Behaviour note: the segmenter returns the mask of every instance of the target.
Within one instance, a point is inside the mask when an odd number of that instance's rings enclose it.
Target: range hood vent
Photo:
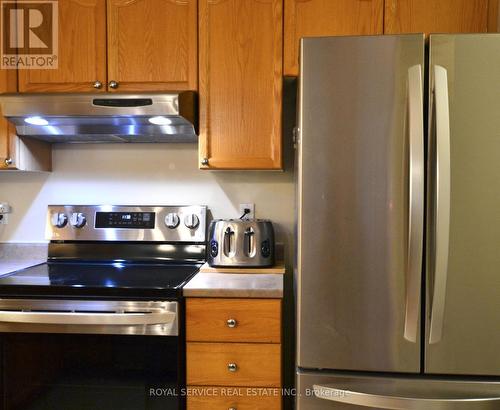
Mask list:
[[[198,129],[197,114],[197,96],[195,92],[188,91],[176,93],[121,94],[116,93],[42,94],[0,94],[0,102],[3,115],[16,127],[17,135],[55,143],[97,143],[120,142],[142,143],[167,142],[196,142]]]

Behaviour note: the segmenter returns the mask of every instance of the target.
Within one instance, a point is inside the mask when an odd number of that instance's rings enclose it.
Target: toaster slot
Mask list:
[[[249,227],[245,229],[244,236],[244,254],[249,257],[252,257],[255,253],[255,232],[253,228]]]
[[[234,230],[230,227],[227,227],[224,232],[223,249],[224,255],[227,256],[233,256],[235,252],[235,242],[234,244],[235,238],[235,234]]]

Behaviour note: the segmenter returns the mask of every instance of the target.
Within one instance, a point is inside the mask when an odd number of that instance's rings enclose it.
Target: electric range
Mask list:
[[[47,262],[0,277],[0,342],[2,358],[2,398],[5,410],[22,409],[85,409],[94,408],[147,410],[184,408],[186,402],[182,396],[185,379],[184,303],[181,289],[198,271],[206,257],[207,209],[202,206],[49,206],[46,235],[50,241]]]

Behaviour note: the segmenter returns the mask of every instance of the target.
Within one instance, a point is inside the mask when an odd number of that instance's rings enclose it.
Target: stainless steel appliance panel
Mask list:
[[[140,206],[130,205],[126,206],[104,205],[95,206],[87,205],[70,206],[50,205],[47,213],[46,228],[46,239],[54,241],[68,240],[109,241],[113,242],[120,241],[183,242],[191,242],[206,243],[207,218],[207,208],[203,206]],[[139,229],[116,226],[111,228],[100,228],[96,226],[96,216],[97,212],[120,213],[154,213],[154,227],[150,229]],[[82,226],[76,225],[78,216],[85,219]],[[58,222],[63,222],[62,226],[56,226]],[[164,244],[165,248],[173,245]]]
[[[310,372],[298,371],[297,376],[297,410],[381,410],[385,409],[408,410],[497,410],[500,405],[500,382],[483,383],[461,380],[429,379],[414,377],[377,377],[365,375],[356,376],[333,373]]]
[[[0,333],[62,333],[124,335],[177,336],[179,333],[178,302],[156,301],[132,301],[51,299],[40,300],[36,299],[0,299]]]
[[[430,373],[476,375],[500,375],[500,276],[499,272],[500,262],[499,242],[500,234],[500,92],[500,34],[482,35],[432,35],[430,43],[430,92],[431,100],[430,143],[428,243],[427,277],[428,309],[426,360],[425,370]]]
[[[424,38],[421,34],[400,36],[346,37],[303,39],[301,50],[301,74],[299,86],[298,151],[298,242],[297,257],[298,315],[298,367],[305,368],[408,372],[420,372],[420,294],[423,209],[423,101]]]
[[[266,267],[273,266],[275,262],[275,251],[274,230],[272,222],[268,220],[239,220],[232,219],[228,220],[215,220],[211,222],[209,230],[209,238],[208,263],[212,266],[225,267],[229,266],[238,267]]]
[[[53,143],[61,142],[68,143],[125,142],[196,142],[198,128],[196,92],[188,91],[171,93],[122,94],[108,93],[42,93],[22,93],[2,94],[0,101],[2,113],[9,121],[15,125],[17,134],[27,138],[34,138]]]

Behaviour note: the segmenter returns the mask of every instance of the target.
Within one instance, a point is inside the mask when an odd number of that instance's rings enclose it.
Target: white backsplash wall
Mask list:
[[[53,173],[20,173],[0,172],[0,202],[8,202],[13,210],[7,225],[0,225],[0,242],[44,242],[45,217],[48,204],[175,204],[201,204],[209,206],[215,218],[237,218],[239,203],[255,203],[257,218],[268,218],[276,223],[277,240],[289,245],[293,234],[294,197],[293,172],[243,171],[202,171],[198,169],[198,153],[196,144],[91,144],[87,145],[55,145],[53,152]]]

